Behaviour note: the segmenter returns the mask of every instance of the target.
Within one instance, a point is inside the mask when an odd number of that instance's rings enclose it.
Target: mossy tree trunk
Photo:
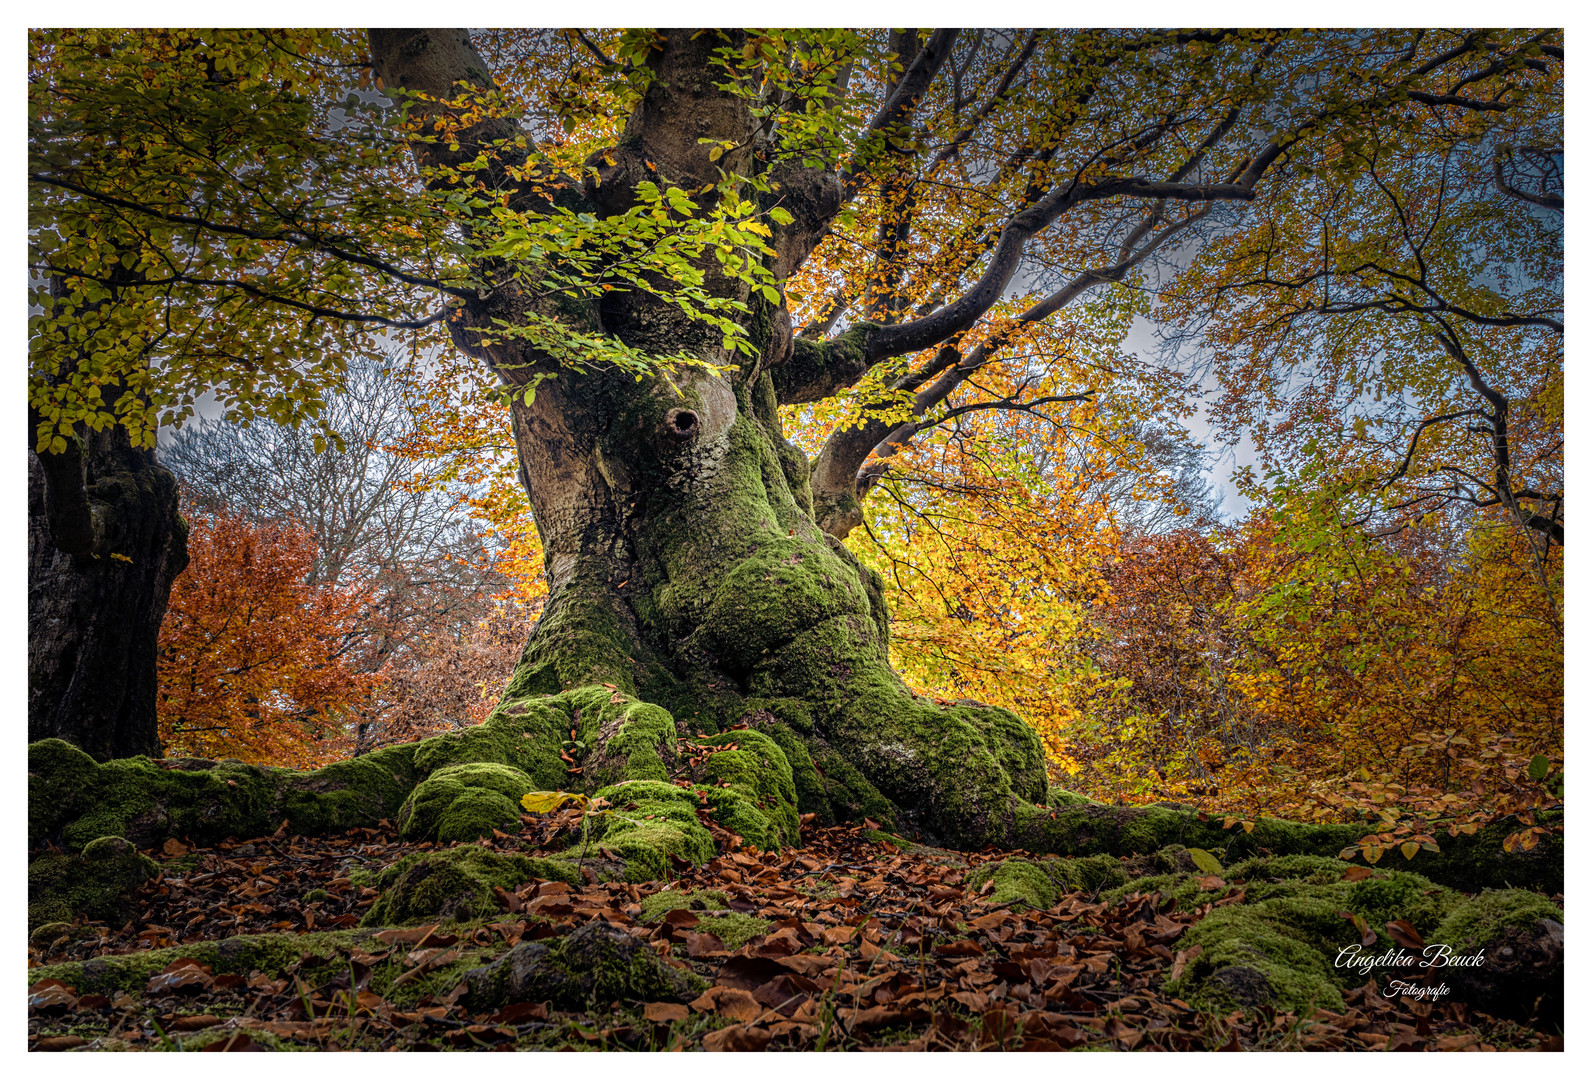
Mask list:
[[[1047,788],[1040,742],[1012,713],[974,705],[940,708],[914,697],[888,664],[888,617],[878,581],[821,525],[807,459],[784,437],[777,406],[845,382],[833,369],[854,364],[871,328],[863,325],[840,342],[795,350],[786,306],[769,304],[742,283],[709,274],[710,288],[750,305],[757,356],[726,376],[702,371],[641,380],[623,372],[570,373],[513,339],[483,346],[486,329],[518,320],[536,301],[510,283],[467,305],[452,326],[455,343],[515,385],[556,370],[528,403],[516,398],[512,422],[524,481],[546,553],[549,601],[512,680],[511,699],[605,684],[671,712],[676,723],[712,732],[745,721],[768,728],[793,760],[804,808],[825,818],[870,815],[912,825],[944,841],[977,846],[1010,838],[1015,809],[1043,799]],[[720,168],[768,173],[779,189],[765,197],[794,215],[774,236],[776,279],[784,279],[805,259],[843,200],[843,180],[832,171],[765,162],[748,102],[723,92],[711,54],[725,44],[716,33],[669,32],[647,61],[656,78],[608,158],[600,184],[548,177],[539,192],[514,192],[510,203],[530,208],[548,197],[573,211],[612,216],[633,205],[635,184],[657,176],[693,193],[718,180]],[[484,64],[461,31],[371,31],[372,62],[384,85],[424,97],[410,107],[423,123],[450,123],[447,110],[432,103],[490,83]],[[726,364],[719,332],[644,293],[616,293],[581,310],[563,300],[558,312],[650,354],[685,351]],[[418,162],[439,172],[473,159],[484,144],[515,134],[507,124],[487,121],[468,129],[451,152],[444,141],[414,143]],[[591,748],[586,775],[611,774],[613,729]],[[737,147],[716,162],[707,139]]]

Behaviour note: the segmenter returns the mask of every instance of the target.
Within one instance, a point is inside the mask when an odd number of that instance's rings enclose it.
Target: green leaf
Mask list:
[[[774,207],[768,211],[768,216],[776,222],[782,225],[789,225],[793,220],[792,214],[780,207]]]
[[[1205,849],[1195,848],[1189,848],[1188,853],[1197,868],[1205,873],[1219,875],[1224,871],[1221,862],[1211,853]]]
[[[1539,754],[1532,758],[1528,766],[1528,776],[1535,781],[1542,781],[1547,775],[1550,768],[1550,761],[1544,756]]]

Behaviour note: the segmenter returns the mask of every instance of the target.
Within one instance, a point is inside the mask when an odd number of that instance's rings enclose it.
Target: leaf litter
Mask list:
[[[29,967],[123,956],[246,935],[349,930],[320,953],[308,950],[279,970],[217,973],[197,959],[178,957],[139,986],[111,994],[85,993],[54,979],[29,986],[29,1049],[194,1049],[233,1052],[299,1047],[346,1050],[470,1049],[987,1051],[1312,1049],[1337,1051],[1559,1049],[1563,1040],[1471,1011],[1461,1002],[1420,1003],[1384,998],[1374,982],[1345,994],[1346,1011],[1302,1015],[1265,1008],[1222,1015],[1198,1011],[1160,989],[1199,953],[1178,948],[1179,937],[1211,907],[1179,912],[1161,894],[1130,895],[1110,905],[1085,892],[1063,893],[1048,911],[994,904],[964,883],[975,866],[1025,852],[959,853],[871,839],[861,827],[807,828],[804,848],[762,853],[715,828],[723,854],[698,868],[680,864],[671,882],[600,882],[588,866],[584,885],[534,880],[496,894],[501,912],[492,919],[411,927],[355,929],[377,890],[355,883],[407,854],[440,846],[402,842],[386,824],[327,837],[275,836],[202,848],[179,843],[151,853],[164,867],[135,897],[142,914],[119,927],[85,922],[29,948]],[[459,968],[483,965],[519,942],[561,936],[598,919],[648,942],[666,963],[701,976],[710,988],[688,1002],[592,1002],[584,1012],[562,1011],[536,1001],[472,1011]],[[531,851],[573,827],[561,815],[527,816],[527,834],[483,839],[482,846],[504,852]],[[732,951],[711,929],[713,916],[731,912],[766,921],[769,928]],[[642,921],[642,900],[669,889],[683,902],[654,921]]]

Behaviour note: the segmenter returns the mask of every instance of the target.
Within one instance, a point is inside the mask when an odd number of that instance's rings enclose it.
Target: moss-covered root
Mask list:
[[[1366,829],[1365,825],[1309,824],[1266,818],[1256,820],[1252,831],[1222,828],[1221,819],[1201,820],[1197,814],[1168,806],[1131,807],[1099,805],[1061,792],[1052,792],[1050,808],[1015,803],[1007,847],[1075,856],[1106,854],[1121,856],[1148,855],[1172,844],[1211,850],[1230,863],[1262,854],[1335,856],[1343,849],[1356,846]],[[1549,833],[1531,852],[1505,852],[1502,841],[1519,826],[1507,821],[1491,825],[1470,836],[1442,837],[1440,852],[1421,851],[1400,865],[1437,882],[1469,892],[1489,888],[1523,887],[1550,893],[1563,891],[1563,834]]]
[[[113,995],[120,991],[143,992],[150,979],[179,957],[194,960],[214,973],[247,975],[256,970],[275,976],[306,958],[330,960],[354,945],[372,949],[373,930],[339,930],[304,934],[292,933],[236,936],[215,941],[200,941],[173,947],[36,967],[27,972],[30,983],[43,979],[56,979],[74,988],[77,993]]]
[[[495,962],[468,972],[464,976],[472,1009],[485,1009],[517,1001],[546,1001],[555,1008],[584,1010],[622,1002],[688,1001],[706,990],[708,983],[694,973],[669,966],[648,944],[607,923],[592,920],[564,938],[520,943]]]
[[[1119,860],[1106,854],[1076,859],[1060,858],[1033,860],[1015,858],[982,864],[968,876],[967,889],[980,893],[987,882],[994,882],[986,898],[989,902],[1043,910],[1053,907],[1062,893],[1080,890],[1095,892],[1126,884],[1128,877]]]
[[[561,860],[499,854],[471,844],[438,851],[410,854],[387,868],[376,877],[375,886],[383,891],[361,921],[365,926],[389,926],[434,919],[469,920],[495,915],[500,909],[493,889],[512,890],[532,879],[580,882],[576,866]]]
[[[28,867],[29,900],[28,921],[30,932],[51,923],[65,924],[81,913],[91,919],[114,922],[129,916],[128,899],[138,887],[158,873],[158,867],[152,860],[138,853],[128,841],[117,837],[103,837],[88,844],[81,854],[48,854],[35,859]]]
[[[122,836],[143,848],[171,836],[183,836],[202,843],[272,832],[285,821],[295,833],[324,832],[396,818],[404,808],[409,833],[446,831],[463,838],[481,823],[518,826],[518,810],[508,791],[555,787],[567,779],[558,745],[567,735],[571,705],[564,699],[500,709],[486,724],[415,743],[389,747],[310,772],[267,768],[230,760],[185,759],[158,762],[142,757],[99,763],[62,740],[45,740],[29,746],[29,846],[53,839],[74,850],[101,836]],[[418,804],[404,805],[417,785],[450,767],[497,765],[499,769],[451,774],[432,786]]]
[[[1471,898],[1412,873],[1382,869],[1359,881],[1346,881],[1344,862],[1315,856],[1280,856],[1245,860],[1224,871],[1227,882],[1244,883],[1245,903],[1219,907],[1193,926],[1177,944],[1191,959],[1167,989],[1195,1005],[1217,1012],[1265,1005],[1304,1012],[1313,1007],[1343,1008],[1342,992],[1374,977],[1387,990],[1394,981],[1443,983],[1451,996],[1498,1015],[1552,1025],[1562,1013],[1563,944],[1561,909],[1542,896],[1520,890],[1487,891]],[[1203,873],[1169,873],[1133,880],[1105,894],[1110,901],[1131,893],[1162,892],[1186,910],[1223,897],[1227,884],[1207,890]],[[1390,937],[1388,922],[1407,921],[1433,952],[1402,946],[1409,963],[1368,965],[1369,959],[1400,955],[1401,945]],[[1483,956],[1481,965],[1443,964],[1439,957]],[[1377,934],[1373,946],[1361,944],[1365,928]],[[1431,957],[1432,968],[1419,967]]]

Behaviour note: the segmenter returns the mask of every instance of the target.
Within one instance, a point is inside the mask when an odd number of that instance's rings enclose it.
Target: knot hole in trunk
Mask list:
[[[694,437],[700,429],[699,417],[695,412],[687,409],[673,409],[666,414],[664,422],[664,431],[667,437],[683,442]]]

